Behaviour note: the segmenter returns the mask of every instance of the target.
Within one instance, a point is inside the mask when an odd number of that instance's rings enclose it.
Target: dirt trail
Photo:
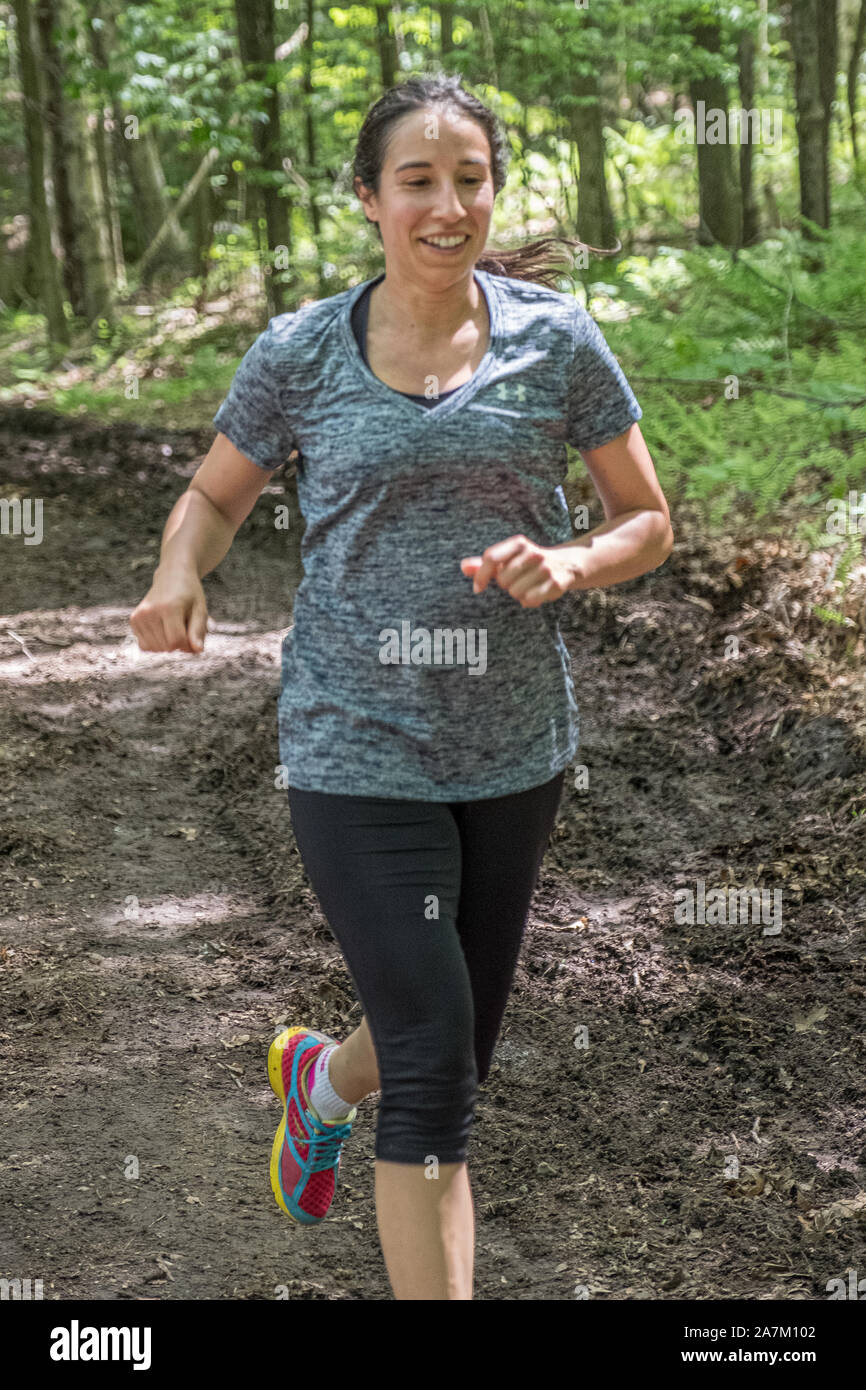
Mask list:
[[[661,572],[614,590],[580,595],[560,611],[578,682],[587,792],[569,785],[544,868],[493,1072],[482,1093],[470,1160],[477,1221],[477,1299],[826,1299],[826,1281],[866,1267],[866,1122],[863,1111],[866,884],[866,772],[863,664],[831,663],[833,636],[803,615],[820,577],[814,566],[759,534],[709,542],[679,514],[676,552]],[[372,1202],[375,1099],[365,1102],[344,1157],[342,1189],[331,1217],[315,1231],[297,1230],[278,1212],[267,1183],[270,1145],[280,1112],[264,1074],[268,1041],[281,1021],[302,1022],[341,1036],[361,1018],[348,976],[304,877],[274,773],[279,652],[296,581],[271,506],[288,498],[275,478],[207,587],[212,622],[204,656],[139,654],[126,620],[148,585],[165,517],[212,437],[63,423],[35,411],[0,415],[1,494],[43,498],[43,542],[0,536],[3,617],[0,621],[0,1002],[2,1227],[0,1277],[43,1278],[46,1298],[229,1298],[390,1299]],[[781,931],[758,922],[677,922],[675,893],[704,880],[707,892],[730,885],[781,891]],[[740,658],[726,659],[731,634],[740,637]]]

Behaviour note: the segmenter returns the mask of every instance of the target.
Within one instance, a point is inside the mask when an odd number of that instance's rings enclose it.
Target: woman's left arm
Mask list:
[[[481,592],[492,578],[526,608],[556,599],[569,590],[608,587],[657,569],[670,555],[674,542],[668,507],[640,428],[636,422],[623,434],[605,444],[581,453],[604,508],[606,521],[581,537],[552,547],[539,546],[522,536],[513,536],[488,548],[481,557],[468,557],[460,563],[465,575],[474,577],[474,592]]]
[[[637,577],[658,568],[671,553],[674,542],[668,507],[657,477],[651,456],[639,426],[636,422],[625,433],[597,448],[581,453],[603,506],[606,521],[582,537],[551,548],[565,554],[574,551],[579,573],[573,588],[605,587]]]

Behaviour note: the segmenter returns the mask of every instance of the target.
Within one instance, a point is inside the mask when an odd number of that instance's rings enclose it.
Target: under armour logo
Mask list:
[[[526,391],[525,385],[521,383],[514,385],[510,385],[505,382],[499,382],[496,388],[496,393],[499,399],[506,400],[515,398],[515,392],[517,401],[522,404],[525,401]]]

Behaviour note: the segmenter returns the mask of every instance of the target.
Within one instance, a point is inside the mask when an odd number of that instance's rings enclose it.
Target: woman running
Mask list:
[[[299,1224],[321,1223],[336,1196],[341,1152],[363,1098],[378,1091],[375,1179],[378,1230],[395,1299],[472,1299],[475,1219],[466,1160],[479,1086],[488,1077],[536,881],[578,738],[578,714],[570,665],[553,606],[566,592],[613,585],[658,568],[674,545],[668,509],[639,426],[642,411],[595,322],[573,297],[549,287],[548,238],[511,252],[485,253],[495,197],[506,181],[507,139],[495,115],[452,76],[410,77],[371,106],[357,140],[354,187],[383,244],[385,271],[359,286],[272,318],[244,357],[215,419],[216,440],[168,520],[152,588],[129,620],[143,650],[201,652],[208,622],[201,578],[221,562],[270,474],[296,450],[304,571],[282,655],[278,734],[292,827],[307,874],[343,954],[365,1015],[343,1042],[300,1025],[283,1031],[269,1048],[269,1077],[283,1108],[271,1159],[271,1185],[280,1208]],[[605,523],[575,539],[563,491],[568,443],[581,452],[605,510]]]

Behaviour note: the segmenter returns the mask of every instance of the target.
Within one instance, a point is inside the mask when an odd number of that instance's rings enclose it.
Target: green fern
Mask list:
[[[828,497],[866,488],[866,375],[866,277],[861,276],[866,239],[853,221],[843,221],[828,235],[826,269],[819,276],[802,271],[804,244],[799,234],[782,232],[734,262],[717,248],[661,252],[655,259],[631,258],[618,266],[624,296],[635,301],[629,318],[602,327],[644,409],[641,424],[666,493],[700,503],[712,525],[732,513],[768,517],[783,500],[798,496],[808,530],[811,509],[821,512],[821,528],[815,527],[815,543],[827,544],[823,505]],[[739,396],[726,400],[725,381],[735,376]],[[803,473],[815,476],[818,488],[802,488]],[[844,578],[854,559],[845,558]]]

